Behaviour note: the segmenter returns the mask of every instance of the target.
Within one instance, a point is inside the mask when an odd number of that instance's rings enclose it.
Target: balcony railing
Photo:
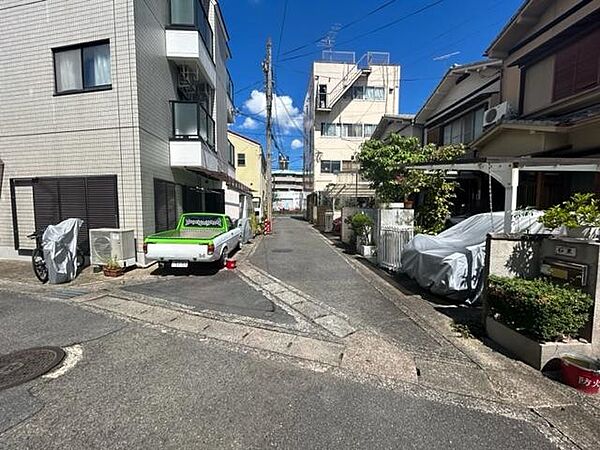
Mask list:
[[[189,28],[196,29],[200,34],[208,52],[213,58],[213,32],[209,22],[207,13],[199,0],[170,0],[170,26],[177,28]]]
[[[174,139],[188,140],[201,139],[211,148],[215,149],[215,123],[211,116],[201,104],[195,102],[177,101],[171,101],[172,110],[173,134]]]
[[[233,105],[234,103],[234,87],[233,82],[231,78],[231,75],[227,69],[227,77],[228,75],[227,84],[227,93],[230,100]]]

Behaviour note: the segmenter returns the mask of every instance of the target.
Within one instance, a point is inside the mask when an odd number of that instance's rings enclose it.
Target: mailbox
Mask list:
[[[566,282],[576,286],[587,287],[588,277],[588,265],[547,257],[543,259],[543,262],[541,266],[541,273],[552,278]]]

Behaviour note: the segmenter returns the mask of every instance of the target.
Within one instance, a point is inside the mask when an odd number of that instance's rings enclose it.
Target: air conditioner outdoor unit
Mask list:
[[[503,118],[509,115],[509,107],[508,102],[504,102],[496,106],[485,111],[484,115],[483,124],[484,127],[490,126],[495,124],[499,122]]]
[[[105,265],[111,260],[116,261],[122,267],[127,267],[136,264],[136,257],[134,229],[122,229],[100,228],[89,230],[89,237],[91,260],[91,265]]]

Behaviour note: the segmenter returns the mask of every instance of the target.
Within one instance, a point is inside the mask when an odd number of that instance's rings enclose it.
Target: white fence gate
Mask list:
[[[406,245],[414,236],[414,227],[410,226],[400,226],[387,226],[381,227],[379,234],[379,245],[377,251],[377,259],[378,265],[387,269],[394,271],[399,271],[401,267],[401,255]]]

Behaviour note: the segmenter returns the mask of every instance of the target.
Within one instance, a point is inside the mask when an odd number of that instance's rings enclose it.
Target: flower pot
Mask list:
[[[414,201],[410,200],[406,200],[405,202],[404,200],[404,209],[413,209],[414,205]]]
[[[600,228],[596,227],[576,227],[572,228],[566,228],[566,233],[568,237],[580,239],[593,240],[597,239],[600,234]]]
[[[124,268],[111,268],[103,267],[103,272],[106,277],[112,277],[114,278],[122,276],[124,272]]]
[[[375,249],[376,247],[372,245],[359,245],[358,251],[360,255],[369,258],[369,257],[373,257],[375,254]]]
[[[600,390],[600,362],[596,360],[583,355],[573,354],[566,354],[561,357],[561,375],[564,382],[580,391],[590,394],[597,394]]]

